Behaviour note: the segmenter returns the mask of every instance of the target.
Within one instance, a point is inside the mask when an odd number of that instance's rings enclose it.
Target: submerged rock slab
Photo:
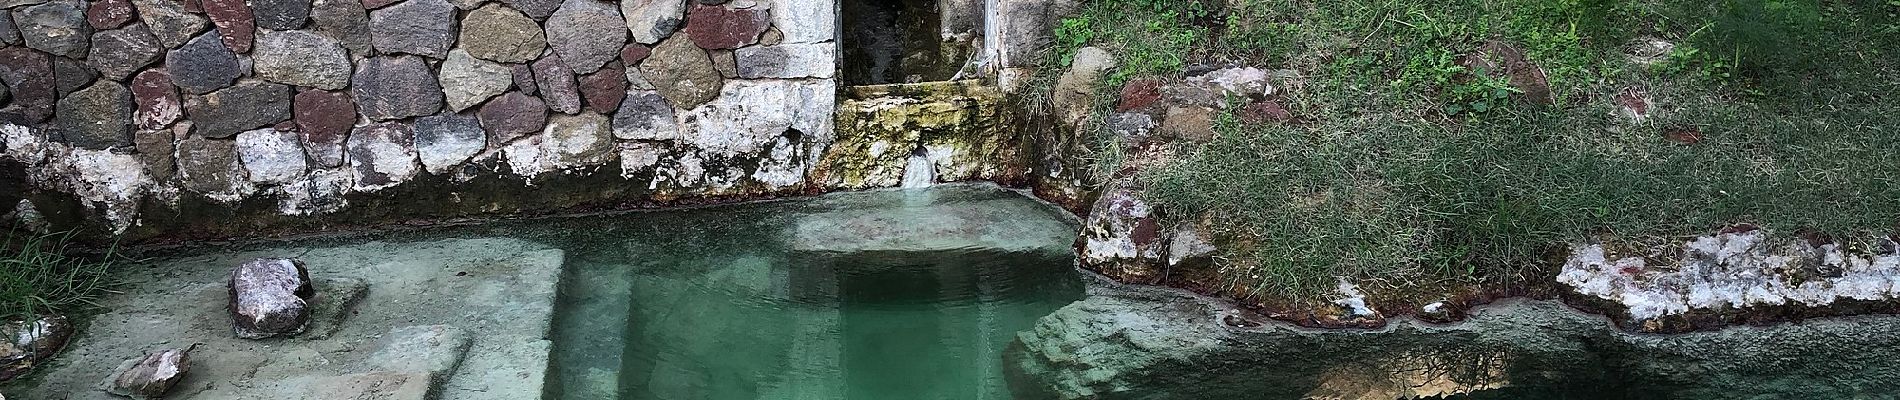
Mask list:
[[[309,248],[260,248],[237,251],[216,250],[191,256],[155,261],[150,267],[126,268],[119,291],[101,300],[107,311],[90,321],[85,336],[71,342],[58,365],[48,365],[34,386],[0,387],[12,399],[106,399],[96,384],[124,360],[140,357],[155,343],[200,344],[193,352],[192,376],[173,386],[166,399],[328,399],[352,393],[341,389],[360,388],[372,380],[403,383],[366,391],[377,393],[428,393],[433,379],[433,392],[442,400],[539,399],[548,356],[548,332],[565,252],[536,243],[512,239],[449,239],[398,243],[376,242]],[[313,320],[335,318],[332,335],[316,335],[320,325],[314,323],[309,334],[264,343],[233,337],[224,301],[230,265],[257,258],[289,254],[318,266],[311,278],[327,287],[345,287],[354,279],[366,286],[365,290],[319,290],[312,300]],[[381,349],[374,340],[400,327],[446,325],[467,332],[468,346],[458,367],[429,378],[431,371],[394,371],[396,364],[368,362]],[[361,297],[354,307],[333,307],[354,297]],[[440,363],[430,362],[420,368],[439,370]]]
[[[1380,330],[1318,330],[1301,328],[1251,315],[1223,302],[1168,289],[1129,286],[1103,281],[1090,288],[1091,296],[1043,318],[1035,329],[1021,333],[1005,364],[1013,370],[1017,394],[1035,393],[1061,399],[1224,398],[1414,398],[1456,394],[1479,398],[1861,398],[1900,390],[1899,371],[1881,366],[1900,353],[1900,317],[1888,316],[1825,319],[1801,323],[1671,335],[1630,334],[1600,318],[1548,301],[1507,300],[1474,310],[1469,320],[1445,326],[1400,319]]]
[[[841,210],[804,216],[794,225],[791,244],[794,251],[820,253],[904,253],[989,251],[1015,253],[1069,254],[1075,232],[1063,216],[1032,203],[1003,199],[968,201],[957,198],[971,193],[959,191],[910,191],[896,204],[863,204]],[[1025,217],[1045,214],[1047,218]]]

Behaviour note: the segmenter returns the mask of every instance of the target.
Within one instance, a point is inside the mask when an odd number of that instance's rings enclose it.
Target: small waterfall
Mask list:
[[[935,180],[934,164],[929,158],[927,150],[920,145],[909,157],[904,172],[901,187],[905,189],[926,188],[931,186]]]

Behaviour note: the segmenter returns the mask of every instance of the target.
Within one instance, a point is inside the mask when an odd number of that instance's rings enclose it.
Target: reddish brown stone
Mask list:
[[[343,147],[349,132],[357,120],[356,106],[347,92],[332,92],[313,89],[306,89],[297,94],[293,101],[294,119],[310,160],[316,163],[315,167],[330,168],[341,166],[343,162]]]
[[[637,43],[629,43],[621,50],[621,58],[623,63],[630,68],[636,66],[651,55],[652,50],[649,46]]]
[[[114,29],[124,25],[132,20],[135,14],[135,9],[128,0],[99,0],[91,3],[85,13],[89,24],[96,30]]]
[[[545,100],[548,107],[555,111],[567,114],[577,114],[582,107],[579,89],[572,69],[565,64],[558,55],[550,54],[532,63],[536,82],[539,86],[540,96]]]
[[[756,44],[759,38],[769,26],[768,13],[755,9],[729,9],[722,6],[695,5],[688,15],[685,30],[696,46],[706,49],[736,49],[747,45]]]
[[[137,107],[134,120],[137,125],[145,129],[161,129],[175,122],[182,114],[182,101],[167,70],[162,68],[153,68],[140,73],[133,79],[131,89]]]
[[[0,48],[0,83],[6,84],[12,100],[10,105],[1,110],[7,121],[28,124],[43,122],[53,115],[57,99],[56,79],[50,56],[45,53],[22,47]]]
[[[216,27],[221,39],[233,52],[241,54],[248,53],[252,46],[255,33],[255,24],[253,12],[244,0],[202,0],[202,5],[212,22]]]
[[[1685,144],[1695,144],[1700,142],[1705,139],[1704,133],[1698,127],[1679,127],[1675,128],[1664,128],[1664,135],[1667,140]]]
[[[1627,89],[1614,97],[1615,102],[1626,110],[1629,115],[1639,119],[1648,116],[1650,105],[1647,99],[1647,94],[1635,88],[1626,88]]]
[[[1241,117],[1247,122],[1251,123],[1270,122],[1284,122],[1292,119],[1292,115],[1285,105],[1276,100],[1268,100],[1250,104],[1242,110]]]
[[[511,67],[511,75],[515,86],[525,94],[532,95],[536,94],[538,89],[531,64],[513,64]]]
[[[600,113],[605,114],[614,112],[627,94],[628,84],[624,71],[619,66],[611,64],[591,74],[583,76],[579,80],[580,91],[587,109]]]
[[[181,3],[186,12],[204,14],[204,9],[200,0],[182,0]]]
[[[541,99],[516,92],[509,92],[490,100],[482,106],[477,115],[480,123],[491,139],[487,142],[492,146],[500,146],[522,136],[540,131],[545,125],[547,120],[548,108]]]
[[[1161,85],[1159,81],[1148,79],[1129,81],[1122,89],[1120,93],[1120,100],[1116,110],[1122,112],[1146,108],[1157,102],[1161,96],[1160,89]]]

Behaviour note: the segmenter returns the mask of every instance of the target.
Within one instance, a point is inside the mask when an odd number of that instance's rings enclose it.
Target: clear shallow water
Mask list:
[[[554,359],[555,399],[1013,399],[1003,380],[1002,351],[1019,331],[1032,327],[1036,319],[1083,296],[1070,248],[1074,227],[1055,210],[1013,193],[978,187],[941,187],[927,191],[860,193],[791,202],[639,214],[638,220],[599,225],[568,246],[568,274],[556,318]]]

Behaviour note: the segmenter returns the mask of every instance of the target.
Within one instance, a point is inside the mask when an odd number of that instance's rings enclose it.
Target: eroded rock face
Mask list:
[[[10,321],[0,325],[0,382],[9,381],[29,373],[40,361],[57,353],[74,333],[73,326],[66,318],[58,316],[44,316],[38,318]]]
[[[301,145],[298,133],[293,131],[282,131],[272,128],[265,128],[241,133],[235,138],[240,159],[249,173],[250,180],[257,184],[286,184],[300,178],[308,168],[304,150]]]
[[[1167,242],[1162,236],[1157,210],[1140,196],[1139,192],[1129,189],[1111,189],[1102,194],[1092,209],[1083,227],[1081,257],[1084,263],[1107,275],[1114,276],[1125,281],[1145,281],[1158,275]]]
[[[370,192],[395,186],[411,179],[422,169],[417,166],[417,156],[414,149],[415,140],[414,133],[408,125],[392,122],[385,122],[358,127],[351,133],[348,142],[348,162],[355,175],[355,189],[360,192]]]
[[[437,174],[445,173],[469,159],[486,147],[486,137],[476,117],[456,115],[437,115],[417,119],[415,126],[417,152],[421,162],[430,173]]]
[[[238,337],[248,339],[258,339],[301,333],[307,324],[310,310],[307,303],[315,294],[306,268],[300,260],[276,258],[250,260],[234,269],[229,282],[230,304],[232,315],[235,321],[235,332]]]
[[[634,91],[626,94],[619,107],[619,112],[613,117],[613,130],[616,138],[627,140],[672,140],[679,136],[674,110],[664,97],[654,91]]]
[[[167,392],[191,371],[191,360],[190,353],[192,349],[188,347],[181,349],[166,349],[157,351],[138,359],[126,360],[104,385],[107,392],[117,395],[141,399],[155,399],[164,397]]]
[[[1679,254],[1681,260],[1670,266],[1651,266],[1646,254],[1620,254],[1600,244],[1577,245],[1556,280],[1583,294],[1608,300],[1624,307],[1632,319],[1644,328],[1661,328],[1659,318],[1698,313],[1717,313],[1730,310],[1789,305],[1820,308],[1842,301],[1882,301],[1900,297],[1894,283],[1900,282],[1900,255],[1892,252],[1849,252],[1837,243],[1814,244],[1799,240],[1778,240],[1762,229],[1698,237],[1674,249],[1656,250],[1664,254]],[[1890,249],[1895,247],[1891,238],[1877,238],[1872,241]]]

